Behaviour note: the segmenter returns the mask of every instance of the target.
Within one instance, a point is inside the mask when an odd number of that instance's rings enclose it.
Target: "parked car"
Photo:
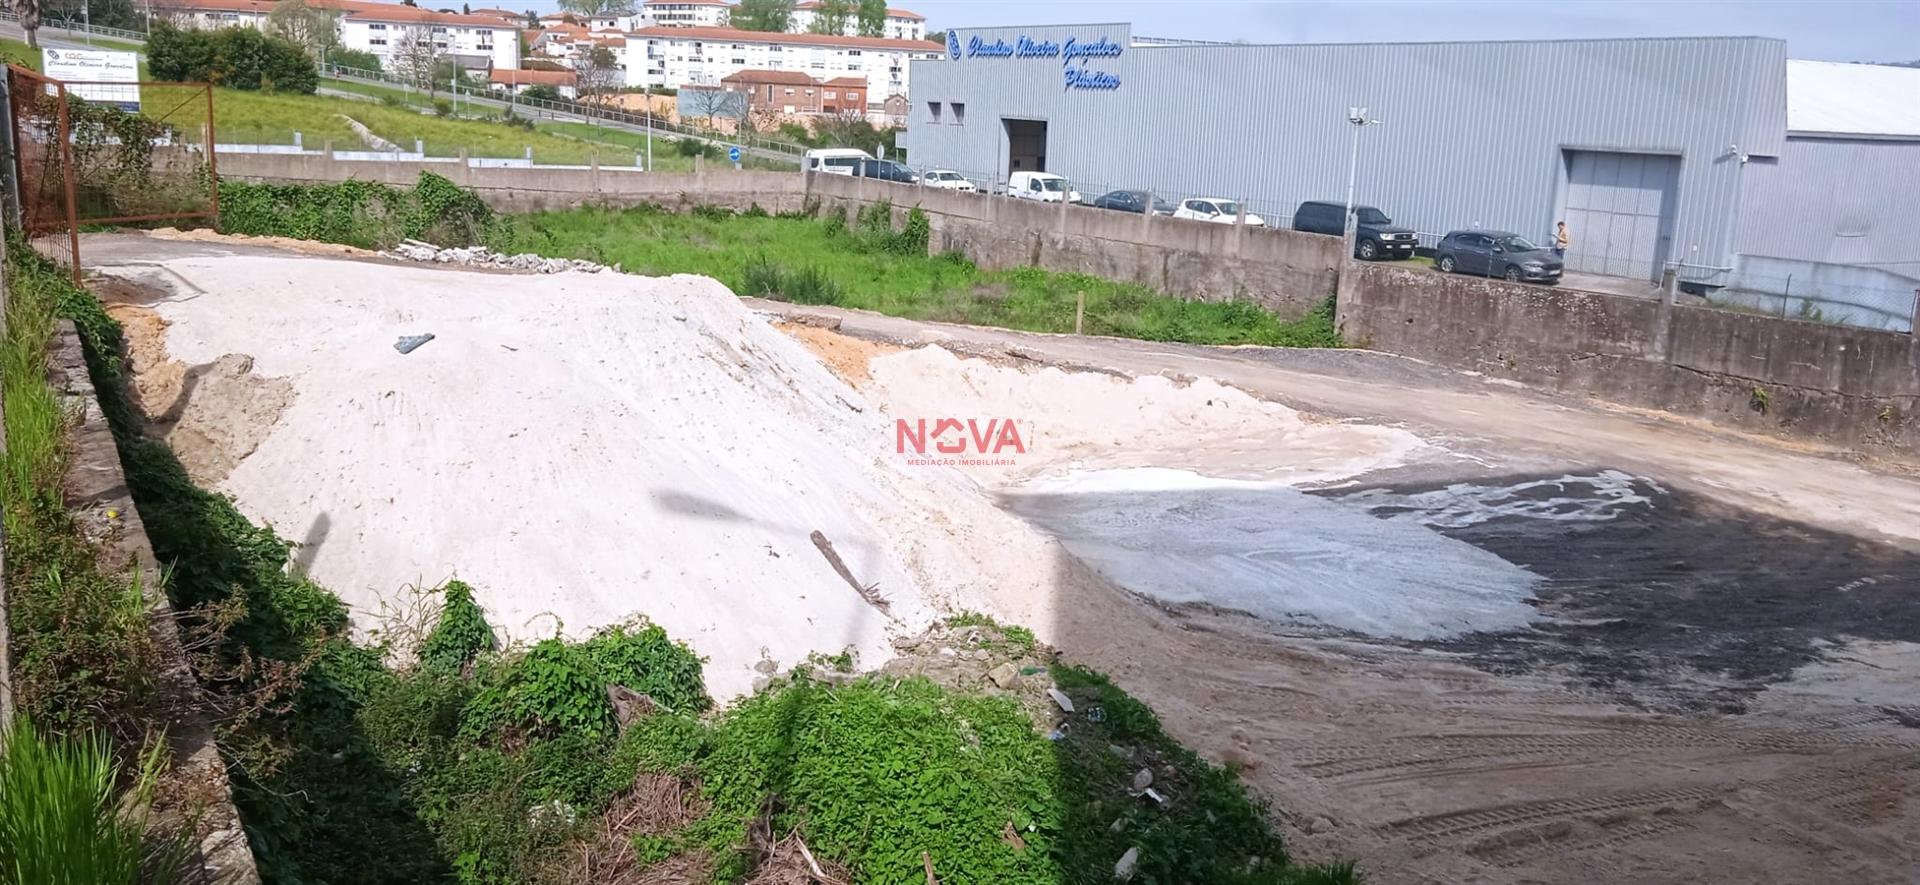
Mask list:
[[[972,193],[977,191],[976,185],[958,172],[950,170],[936,169],[923,173],[922,180],[926,187],[951,190]]]
[[[1147,201],[1151,195],[1153,215],[1172,215],[1175,210],[1173,205],[1146,191],[1126,190],[1115,190],[1095,198],[1091,203],[1092,207],[1142,214],[1147,213]]]
[[[1563,262],[1547,248],[1534,244],[1523,237],[1508,232],[1496,231],[1466,230],[1449,232],[1436,249],[1435,264],[1441,271],[1499,276],[1511,281],[1557,283],[1563,274]]]
[[[852,175],[860,160],[873,158],[866,151],[847,148],[808,149],[803,156],[808,170],[833,174]]]
[[[1015,198],[1035,200],[1046,202],[1059,202],[1065,200],[1076,203],[1081,202],[1081,194],[1071,189],[1066,178],[1057,174],[1042,172],[1019,171],[1011,173],[1008,183],[1008,195]]]
[[[1172,213],[1173,217],[1216,223],[1233,224],[1237,222],[1241,207],[1236,201],[1217,198],[1195,198],[1182,201],[1179,207]],[[1245,217],[1245,224],[1249,226],[1265,227],[1264,219],[1257,215],[1248,212]]]
[[[1355,206],[1355,257],[1365,260],[1390,259],[1405,259],[1413,256],[1418,240],[1417,233],[1409,228],[1393,226],[1391,219],[1378,209],[1370,206]],[[1329,201],[1310,201],[1301,203],[1293,217],[1293,228],[1298,231],[1334,235],[1344,235],[1345,204]]]
[[[858,160],[851,174],[856,177],[871,178],[902,183],[914,183],[919,180],[909,168],[895,161],[869,158]]]

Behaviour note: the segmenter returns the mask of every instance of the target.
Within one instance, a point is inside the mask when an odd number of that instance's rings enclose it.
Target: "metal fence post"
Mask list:
[[[73,278],[76,285],[83,283],[78,239],[76,173],[71,134],[68,96],[65,84],[57,85],[58,109],[58,135],[66,195],[66,221],[71,251],[70,256]]]
[[[1915,288],[1914,295],[1913,309],[1909,333],[1911,335],[1920,335],[1920,288]]]
[[[1142,220],[1140,224],[1140,236],[1143,242],[1149,241],[1149,234],[1157,195],[1150,190],[1146,195],[1142,215]]]

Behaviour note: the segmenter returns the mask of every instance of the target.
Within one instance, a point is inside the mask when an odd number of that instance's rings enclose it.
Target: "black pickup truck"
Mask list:
[[[1418,242],[1417,234],[1411,229],[1393,226],[1391,219],[1379,210],[1368,206],[1355,206],[1356,228],[1355,257],[1365,260],[1388,259],[1405,259],[1413,256]],[[1311,201],[1300,204],[1293,218],[1293,228],[1298,231],[1339,236],[1343,234],[1344,203],[1324,201]]]

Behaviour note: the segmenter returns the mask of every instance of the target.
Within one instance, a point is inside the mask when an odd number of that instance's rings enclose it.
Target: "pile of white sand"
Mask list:
[[[169,355],[192,369],[231,353],[250,354],[255,374],[288,379],[295,394],[271,430],[220,484],[248,515],[312,545],[298,554],[316,579],[344,597],[365,628],[410,585],[432,586],[456,576],[473,584],[492,621],[515,640],[578,634],[642,613],[709,656],[708,685],[721,697],[746,691],[763,654],[783,665],[850,647],[871,665],[887,658],[889,632],[917,629],[946,610],[993,608],[988,590],[1045,600],[1052,542],[991,505],[956,473],[898,468],[889,423],[799,345],[744,308],[720,283],[701,277],[648,278],[614,274],[506,275],[309,257],[170,260],[151,278],[170,281],[178,296],[154,306],[168,322]],[[891,608],[884,614],[838,575],[809,536],[822,532],[860,583],[875,586]],[[437,337],[408,355],[394,350],[396,337],[424,333]]]

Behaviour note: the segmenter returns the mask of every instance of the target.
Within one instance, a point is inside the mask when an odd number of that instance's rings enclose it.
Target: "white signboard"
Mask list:
[[[126,111],[138,111],[140,106],[138,82],[139,78],[137,56],[134,52],[69,49],[45,47],[43,51],[43,73],[50,78],[67,82],[70,95],[88,101],[115,105]]]

